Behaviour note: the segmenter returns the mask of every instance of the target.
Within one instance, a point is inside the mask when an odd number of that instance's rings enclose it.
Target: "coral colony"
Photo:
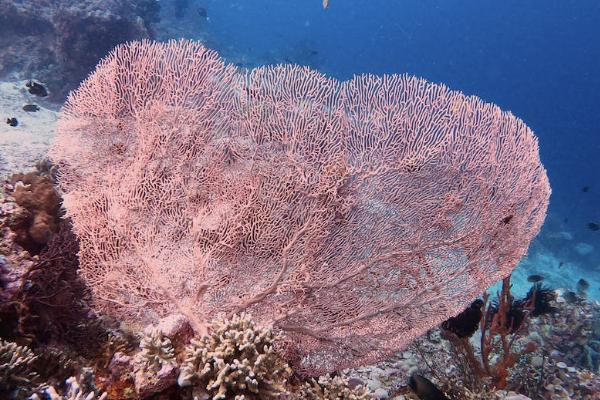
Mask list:
[[[536,136],[519,118],[479,99],[408,75],[362,75],[341,83],[306,67],[287,64],[241,71],[195,41],[139,41],[117,46],[69,98],[61,112],[50,164],[41,164],[36,173],[16,175],[5,185],[2,206],[2,260],[0,390],[1,398],[112,399],[172,398],[185,399],[363,399],[391,397],[387,391],[372,386],[359,367],[400,357],[398,364],[421,361],[397,387],[396,399],[499,399],[500,393],[552,399],[564,392],[590,400],[599,384],[597,377],[578,368],[598,369],[594,327],[573,313],[574,304],[583,305],[589,285],[583,281],[569,299],[542,285],[543,276],[530,277],[534,285],[525,298],[517,300],[511,295],[509,277],[544,222],[550,191],[546,172],[540,162]],[[567,323],[579,324],[577,357],[565,358],[547,346]],[[505,282],[496,300],[483,292],[499,279]],[[586,303],[586,310],[592,321],[597,309]]]

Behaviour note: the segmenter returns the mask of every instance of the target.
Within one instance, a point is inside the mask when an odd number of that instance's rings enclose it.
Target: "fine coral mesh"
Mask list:
[[[190,40],[166,43],[134,42],[116,48],[70,98],[63,109],[52,156],[60,168],[60,184],[64,194],[64,204],[81,241],[81,272],[92,288],[97,310],[143,325],[174,312],[188,315],[199,333],[217,316],[248,312],[261,324],[271,325],[285,337],[284,347],[299,372],[316,374],[376,361],[402,348],[425,331],[457,313],[492,283],[508,275],[524,255],[545,217],[550,190],[535,136],[520,119],[478,99],[407,75],[376,76],[364,75],[342,83],[303,66],[283,65],[242,72],[224,63],[215,53]]]

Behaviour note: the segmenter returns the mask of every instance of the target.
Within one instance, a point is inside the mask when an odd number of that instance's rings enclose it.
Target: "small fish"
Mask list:
[[[527,279],[529,283],[535,283],[540,282],[544,280],[544,278],[542,275],[532,274],[534,275],[529,275]]]
[[[323,8],[326,9],[328,8],[329,4],[329,0],[323,0]]]
[[[596,223],[592,222],[591,222],[587,224],[588,229],[593,230],[591,231],[596,231],[600,230],[600,225]]]
[[[205,7],[199,7],[197,11],[199,16],[202,18],[207,19],[208,17],[208,13]]]
[[[583,186],[581,190],[581,191],[585,193],[589,192],[590,187],[588,186]]]
[[[29,93],[40,97],[45,97],[49,94],[48,93],[45,87],[41,84],[31,80],[26,83],[26,87],[28,88]]]
[[[22,109],[27,112],[36,112],[40,110],[40,107],[34,104],[27,104],[23,106]]]
[[[577,282],[577,287],[582,289],[585,290],[589,289],[590,285],[588,281],[582,278]]]
[[[588,292],[590,285],[588,281],[582,278],[577,282],[577,284],[576,288],[578,297],[585,299],[588,295]]]
[[[571,291],[568,291],[564,293],[563,297],[567,302],[571,304],[577,302],[579,299],[575,292]]]
[[[562,268],[563,267],[565,263],[562,261],[560,261],[558,265],[559,268]]]
[[[9,126],[14,127],[18,126],[18,120],[14,117],[10,117],[12,118],[7,118],[6,122]]]
[[[418,397],[422,400],[449,400],[442,391],[437,388],[433,383],[424,377],[420,375],[416,374],[412,374],[409,380],[408,385]]]

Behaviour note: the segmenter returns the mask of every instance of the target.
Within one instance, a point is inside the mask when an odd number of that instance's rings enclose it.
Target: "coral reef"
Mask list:
[[[99,59],[107,54],[114,46],[125,41],[151,37],[152,33],[151,24],[157,21],[159,4],[156,0],[112,0],[108,1],[90,0],[72,0],[40,1],[17,0],[0,2],[0,45],[3,50],[0,54],[0,75],[15,74],[21,79],[38,79],[48,85],[50,99],[62,100],[93,68]]]
[[[181,387],[194,386],[196,392],[208,394],[213,400],[228,399],[274,399],[286,391],[285,383],[291,375],[291,370],[274,350],[275,341],[277,337],[270,328],[258,328],[247,314],[235,315],[231,320],[214,321],[209,330],[209,335],[199,339],[193,339],[190,346],[185,350],[185,359],[181,366],[181,371],[178,382]]]
[[[23,346],[19,346],[15,343],[5,341],[0,339],[0,397],[7,398],[10,396],[14,398],[23,398],[34,391],[38,387],[39,381],[37,384],[38,376],[33,367],[36,357],[30,349]]]
[[[22,212],[17,214],[13,213],[11,218],[7,221],[7,225],[16,235],[15,241],[32,255],[38,254],[48,243],[53,234],[58,231],[60,219],[60,204],[61,200],[50,177],[37,171],[25,174],[19,173],[12,176],[10,182],[13,191],[9,193],[18,205],[22,208]]]
[[[81,273],[94,295],[93,309],[142,327],[172,313],[184,313],[200,336],[214,315],[248,312],[286,336],[297,370],[311,376],[382,359],[407,345],[414,338],[458,312],[495,281],[507,275],[521,259],[544,219],[549,193],[548,179],[539,159],[536,137],[520,120],[483,101],[410,76],[358,76],[347,82],[336,81],[307,68],[289,65],[239,71],[197,42],[181,41],[162,43],[145,41],[126,44],[113,51],[69,99],[62,112],[52,156],[59,167],[65,207],[81,244]]]
[[[159,328],[152,328],[145,333],[140,342],[140,347],[141,351],[135,356],[135,388],[140,397],[144,398],[154,393],[158,393],[173,385],[177,381],[178,370],[175,358],[175,351],[170,339]]]
[[[571,301],[567,301],[564,296],[569,292],[559,290],[556,304],[558,311],[543,319],[534,320],[534,329],[539,332],[544,338],[543,344],[547,354],[551,355],[556,361],[565,363],[570,366],[586,369],[596,374],[600,374],[600,305],[596,302],[590,302],[576,296]]]
[[[297,395],[296,399],[301,400],[327,400],[331,399],[348,400],[371,400],[373,396],[368,389],[361,386],[357,386],[353,388],[350,387],[348,378],[341,376],[333,376],[325,375],[316,379],[312,379],[304,384]]]

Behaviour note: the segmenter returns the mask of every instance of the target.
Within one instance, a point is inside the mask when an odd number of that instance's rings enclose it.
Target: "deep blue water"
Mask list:
[[[495,103],[523,119],[539,136],[542,160],[548,171],[553,191],[548,222],[545,229],[570,232],[572,239],[549,244],[569,248],[582,241],[595,247],[594,252],[581,257],[570,250],[558,248],[552,250],[577,263],[579,268],[600,276],[600,231],[591,231],[586,224],[591,222],[600,223],[600,66],[600,2],[596,0],[330,0],[330,8],[324,11],[319,0],[242,0],[235,2],[219,0],[191,1],[189,12],[200,6],[206,9],[209,21],[198,19],[198,30],[208,32],[207,43],[233,62],[246,65],[292,62],[309,65],[331,76],[344,80],[361,73],[407,73],[419,76]]]

